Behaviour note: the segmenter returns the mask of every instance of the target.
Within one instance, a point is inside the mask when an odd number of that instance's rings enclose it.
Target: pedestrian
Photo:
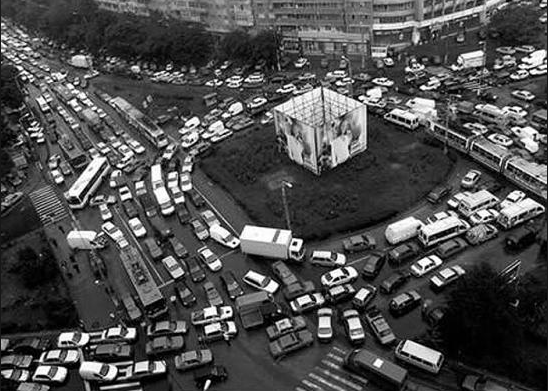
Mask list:
[[[76,261],[76,260],[74,256],[74,255],[71,254],[69,257],[69,258],[71,262],[71,263],[75,263]]]
[[[64,234],[65,232],[64,228],[60,225],[59,224],[58,228],[61,232],[62,233]]]
[[[78,264],[74,264],[73,267],[78,274],[80,273],[79,265]]]
[[[53,238],[52,237],[51,242],[54,247],[57,247],[57,242],[55,238]]]

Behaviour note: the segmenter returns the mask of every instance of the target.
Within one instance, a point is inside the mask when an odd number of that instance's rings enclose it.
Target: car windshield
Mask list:
[[[109,366],[107,364],[103,364],[100,369],[99,372],[99,374],[103,377],[104,377],[108,374],[109,370]]]

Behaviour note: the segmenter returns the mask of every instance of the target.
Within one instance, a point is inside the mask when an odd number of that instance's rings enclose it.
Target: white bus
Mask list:
[[[154,190],[158,188],[166,186],[164,184],[164,183],[162,175],[162,168],[160,164],[156,164],[151,167],[151,181],[152,189]]]
[[[85,207],[90,197],[100,185],[102,181],[108,174],[110,167],[107,158],[103,157],[94,158],[65,194],[65,198],[66,198],[70,208],[75,209],[81,209]]]
[[[38,96],[36,99],[36,101],[42,113],[45,114],[49,112],[50,110],[50,108],[45,99],[43,96]]]
[[[442,353],[410,340],[402,340],[397,346],[395,350],[395,356],[399,359],[410,364],[435,374],[439,373],[444,361],[444,356]]]
[[[454,216],[450,216],[448,217],[423,226],[419,228],[418,237],[423,246],[428,247],[466,233],[470,226],[467,222]]]
[[[500,201],[499,199],[487,190],[480,190],[464,198],[460,201],[457,209],[459,213],[468,218],[473,214],[481,210],[491,208],[497,205]]]
[[[384,117],[385,120],[396,124],[404,127],[411,130],[415,130],[419,125],[419,117],[412,113],[401,109],[396,108],[385,114]]]
[[[159,187],[153,190],[155,196],[158,204],[159,204],[162,215],[166,216],[170,215],[174,213],[175,209],[172,202],[170,197],[165,187]]]
[[[505,229],[509,229],[540,215],[545,212],[545,207],[530,198],[525,199],[507,207],[501,210],[497,220],[498,224],[500,225]]]

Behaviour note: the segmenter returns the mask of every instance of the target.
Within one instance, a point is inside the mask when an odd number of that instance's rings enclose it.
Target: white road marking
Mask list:
[[[302,383],[310,388],[314,389],[318,391],[326,391],[323,388],[317,385],[306,379],[305,379],[301,381],[303,382]]]
[[[348,352],[348,350],[344,349],[341,348],[337,346],[333,346],[333,348],[332,349],[346,355]]]
[[[319,369],[317,370],[327,376],[329,376],[343,384],[357,391],[362,391],[363,387],[356,384],[328,370],[324,369]]]
[[[327,356],[335,360],[336,361],[343,362],[344,360],[343,358],[339,356],[332,353],[328,353]]]
[[[330,382],[315,373],[310,373],[309,376],[310,377],[315,380],[323,384],[328,386],[333,389],[339,391],[349,391],[344,388]]]

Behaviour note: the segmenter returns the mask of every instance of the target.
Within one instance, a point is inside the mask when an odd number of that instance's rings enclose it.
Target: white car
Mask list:
[[[276,90],[276,93],[281,94],[287,94],[291,93],[296,90],[297,90],[297,87],[293,84],[289,83],[291,84],[288,84],[284,85]]]
[[[190,173],[192,172],[194,160],[192,156],[186,156],[183,161],[181,170],[182,170],[183,173]]]
[[[346,256],[340,253],[328,251],[313,251],[310,257],[310,263],[313,265],[325,266],[330,267],[340,267],[345,266],[346,262]]]
[[[334,286],[349,283],[351,283],[358,278],[358,273],[354,267],[350,266],[339,268],[329,271],[321,276],[321,282],[324,287],[328,288]]]
[[[65,181],[64,177],[60,171],[56,169],[51,171],[51,175],[53,180],[55,184],[60,185],[62,185]]]
[[[422,91],[430,91],[437,90],[441,85],[441,81],[440,83],[439,79],[434,78],[429,80],[424,84],[419,87],[419,89]]]
[[[174,171],[172,171],[168,173],[167,178],[167,185],[168,189],[170,189],[174,187],[178,187],[179,185],[179,176],[178,172]]]
[[[117,179],[117,178],[122,177],[123,174],[121,170],[113,170],[110,175],[109,184],[110,188],[114,188],[118,187],[120,183]]]
[[[226,229],[220,225],[214,225],[210,227],[209,232],[211,238],[221,244],[232,249],[237,248],[240,244],[240,240],[233,235]]]
[[[259,84],[264,83],[265,79],[263,74],[261,73],[252,73],[254,74],[250,74],[247,78],[244,79],[244,83],[251,84]]]
[[[348,76],[347,72],[343,70],[334,70],[336,71],[328,72],[327,73],[325,77],[328,80],[336,80],[344,78]]]
[[[229,84],[233,83],[234,84],[238,84],[241,86],[244,80],[242,76],[236,75],[230,77],[225,80],[226,83]],[[228,87],[230,87],[229,85]]]
[[[146,152],[146,150],[142,145],[142,144],[135,140],[132,140],[128,141],[128,146],[137,154],[142,154]]]
[[[249,110],[259,108],[263,106],[267,103],[267,99],[261,96],[257,97],[255,97],[246,104]]]
[[[526,198],[526,194],[522,191],[518,190],[513,190],[515,191],[510,192],[506,197],[500,204],[500,208],[503,209],[516,203]]]
[[[511,94],[513,97],[526,101],[531,101],[535,99],[535,95],[530,92],[526,90],[516,90],[511,93]],[[527,114],[525,111],[525,115]]]
[[[134,183],[135,193],[137,197],[138,197],[147,193],[147,189],[146,186],[145,181],[138,181]]]
[[[321,308],[317,310],[318,323],[317,332],[317,336],[320,341],[330,341],[333,337],[333,325],[332,327],[333,310],[330,308]]]
[[[412,61],[405,69],[405,73],[415,73],[419,72],[424,71],[425,67],[423,64],[416,61]]]
[[[133,218],[128,220],[128,224],[135,237],[140,238],[144,237],[148,234],[147,233],[146,229],[138,217]]]
[[[516,52],[518,52],[522,53],[529,54],[535,51],[536,50],[534,46],[530,45],[523,45],[514,48]]]
[[[322,306],[325,302],[325,299],[322,294],[318,292],[313,292],[315,293],[306,294],[298,297],[289,303],[291,310],[295,313],[303,313]]]
[[[133,197],[131,191],[128,186],[123,186],[119,188],[119,195],[121,202],[125,202],[124,201],[133,199]]]
[[[513,145],[513,141],[507,136],[502,134],[496,133],[495,133],[488,136],[488,139],[492,142],[499,145],[507,148]]]
[[[117,242],[123,239],[125,239],[123,232],[116,226],[111,222],[109,221],[104,223],[101,226],[101,230],[107,235],[115,242]]]
[[[386,107],[387,103],[382,97],[359,95],[357,99],[368,106],[373,107],[383,108]]]
[[[68,373],[68,369],[64,367],[60,366],[44,365],[39,365],[32,376],[32,381],[40,383],[62,383],[66,380]]]
[[[107,204],[100,204],[99,207],[99,209],[102,221],[107,221],[112,219],[113,217],[111,212],[109,209]]]
[[[108,341],[116,342],[120,341],[131,342],[135,341],[137,338],[137,329],[133,327],[117,326],[103,330],[100,338],[102,342],[110,342]]]
[[[212,87],[214,88],[222,86],[223,82],[223,81],[218,79],[214,79],[206,82],[205,85],[208,87]]]
[[[503,47],[498,47],[494,50],[498,53],[502,54],[511,55],[515,54],[516,50],[512,47],[508,46],[501,46]]]
[[[162,160],[168,161],[172,159],[174,155],[177,150],[177,144],[169,144],[165,149],[162,155]]]
[[[48,167],[50,170],[54,170],[58,168],[61,157],[57,154],[55,154],[48,159]]]
[[[118,151],[122,156],[126,157],[133,157],[134,155],[134,153],[127,145],[123,144],[118,148]]]
[[[478,123],[465,123],[462,127],[470,131],[472,134],[477,135],[483,135],[489,132],[489,130],[485,125]]]
[[[300,69],[301,69],[307,65],[309,65],[309,62],[307,58],[301,57],[294,63],[295,68]]]
[[[274,120],[274,118],[273,114],[269,111],[265,113],[264,113],[263,117],[260,120],[260,124],[262,125],[266,125],[270,123]]]
[[[279,286],[277,282],[273,280],[269,277],[261,274],[252,270],[251,270],[246,273],[242,279],[245,283],[257,289],[273,294],[278,290]]]
[[[495,221],[499,214],[498,210],[492,209],[484,209],[474,213],[469,217],[470,221],[473,225],[477,225],[481,224],[488,223]]]
[[[523,118],[527,116],[528,114],[526,110],[519,106],[505,106],[501,109],[504,114]]]
[[[185,200],[184,192],[182,191],[180,187],[176,186],[178,187],[174,187],[170,188],[170,190],[173,200],[176,205],[183,204],[184,204]]]
[[[533,69],[529,70],[529,72],[531,76],[535,76],[546,75],[547,73],[547,64],[542,64]]]
[[[85,346],[89,343],[90,339],[90,335],[87,333],[76,331],[72,332],[64,332],[59,335],[57,339],[57,348],[80,348]]]
[[[383,86],[388,88],[393,86],[394,85],[394,81],[384,77],[380,77],[382,78],[374,78],[372,81],[372,83],[379,86]]]
[[[519,69],[514,73],[513,72],[510,76],[510,79],[516,81],[527,79],[529,77],[529,73],[527,70]]]
[[[421,277],[442,265],[442,260],[436,255],[431,255],[421,259],[413,264],[410,268],[411,274],[417,277]]]
[[[111,150],[109,146],[106,143],[102,142],[98,142],[96,146],[98,150],[102,155],[106,155],[111,152]]]
[[[233,135],[233,131],[227,128],[224,128],[214,134],[211,138],[211,142],[216,143],[217,143]]]
[[[190,191],[193,187],[190,174],[187,172],[182,172],[180,176],[180,186],[182,191],[187,192],[185,191]]]
[[[221,270],[223,265],[221,261],[217,255],[211,251],[208,247],[205,246],[197,250],[198,255],[201,260],[206,264],[211,271],[215,272]]]
[[[176,280],[183,277],[185,273],[183,268],[181,266],[173,256],[168,256],[161,260],[164,266],[173,279]]]
[[[191,148],[193,146],[199,141],[200,137],[199,133],[196,131],[191,131],[183,136],[181,139],[181,147],[185,149]]]
[[[394,66],[394,61],[393,59],[389,57],[385,57],[383,60],[383,61],[385,65],[385,66],[390,67]]]
[[[335,86],[340,87],[345,87],[351,84],[354,84],[355,82],[352,78],[348,77],[343,77],[345,78],[340,79],[335,82]]]
[[[449,217],[457,217],[457,213],[453,211],[440,211],[442,212],[438,212],[431,216],[427,218],[426,222],[428,223],[426,224],[431,224],[438,221],[445,219]]]
[[[40,355],[38,362],[41,364],[50,365],[68,365],[77,363],[80,359],[80,352],[76,349],[55,349],[46,351]]]

